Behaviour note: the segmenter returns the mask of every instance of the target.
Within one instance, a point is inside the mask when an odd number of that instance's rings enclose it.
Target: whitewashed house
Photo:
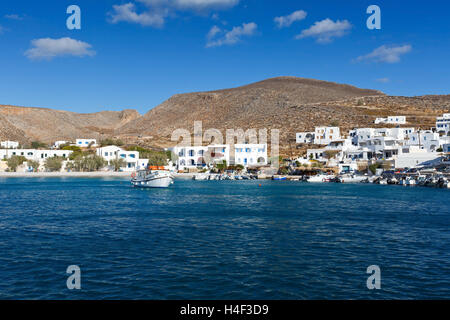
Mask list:
[[[82,148],[86,148],[90,146],[93,147],[98,147],[96,139],[76,139],[76,141],[75,145]]]
[[[298,132],[300,133],[296,133],[296,143],[299,144],[304,144],[313,143],[315,134],[314,132]]]
[[[397,125],[406,124],[406,117],[404,116],[390,116],[386,118],[376,118],[374,122],[376,124],[392,124]]]
[[[13,156],[22,156],[29,160],[38,161],[42,162],[46,159],[50,157],[59,157],[68,158],[73,151],[69,150],[49,150],[27,149],[0,149],[0,159],[7,159]]]
[[[267,144],[235,144],[234,147],[235,154],[234,157],[234,165],[241,165],[245,167],[263,165],[267,165],[268,161],[267,154]]]
[[[198,146],[179,146],[167,149],[175,154],[177,159],[175,164],[178,170],[191,169],[200,167],[204,167],[211,166],[215,164],[226,162],[228,165],[230,162],[230,146],[222,144],[220,145]]]
[[[420,149],[424,149],[428,151],[429,152],[434,152],[444,143],[441,143],[441,139],[439,133],[431,131],[432,130],[426,130],[424,131],[419,131],[412,134],[410,136],[406,143],[407,145],[416,146],[420,147]]]
[[[341,138],[340,133],[340,128],[338,127],[317,127],[315,128],[314,139],[314,144],[321,145],[327,145],[332,141],[337,140]]]
[[[436,130],[439,132],[446,133],[444,134],[448,135],[450,131],[450,113],[446,113],[441,117],[437,117],[436,122]]]
[[[115,146],[107,146],[105,147],[97,148],[96,153],[99,156],[103,157],[107,161],[110,168],[108,169],[113,170],[111,162],[117,159],[122,159],[125,163],[125,167],[121,169],[124,171],[133,171],[139,169],[139,152],[137,151],[126,151],[119,147]],[[147,162],[148,164],[148,159]]]
[[[10,149],[15,149],[19,147],[19,142],[15,141],[2,141],[1,143],[0,141],[1,148]]]

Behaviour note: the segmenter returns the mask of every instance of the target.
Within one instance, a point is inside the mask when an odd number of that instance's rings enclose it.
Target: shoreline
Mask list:
[[[0,178],[4,178],[21,177],[19,178],[28,177],[32,178],[37,177],[131,177],[132,172],[113,172],[97,171],[95,172],[0,172]]]
[[[127,178],[131,179],[132,172],[123,172],[101,171],[96,171],[92,172],[0,172],[0,178],[36,178],[59,177],[71,177],[76,178],[85,177],[89,178],[108,177],[114,177]],[[192,173],[174,173],[173,176],[177,178],[191,179],[194,174]]]

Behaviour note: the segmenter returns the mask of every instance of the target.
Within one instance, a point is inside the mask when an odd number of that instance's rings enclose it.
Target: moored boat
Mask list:
[[[150,167],[150,169],[143,170],[137,171],[137,173],[132,176],[131,184],[136,187],[147,188],[166,188],[173,184],[173,178],[169,171],[164,170],[159,167]]]

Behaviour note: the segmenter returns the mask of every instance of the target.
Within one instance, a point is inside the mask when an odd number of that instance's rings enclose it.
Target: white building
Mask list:
[[[145,167],[141,167],[139,161],[139,151],[126,151],[119,147],[115,146],[107,146],[96,149],[96,155],[103,157],[108,163],[109,169],[113,170],[111,161],[118,159],[123,159],[125,166],[122,170],[125,171],[132,171],[146,168]],[[146,163],[143,161],[141,161],[141,165]],[[146,164],[149,164],[147,159]]]
[[[338,127],[317,127],[315,128],[314,139],[314,144],[323,145],[327,145],[332,141],[337,140],[341,138],[340,133],[340,128]]]
[[[439,132],[445,132],[445,133],[447,136],[450,131],[450,113],[446,113],[441,117],[437,117],[436,122],[436,130]]]
[[[399,125],[402,124],[406,124],[406,117],[404,116],[390,116],[386,118],[376,118],[374,122],[376,124],[395,124]]]
[[[358,128],[353,130],[349,131],[349,135],[352,139],[353,145],[363,147],[365,146],[367,141],[375,138],[382,137],[386,137],[401,141],[409,139],[410,135],[411,135],[415,132],[415,128]]]
[[[7,159],[13,156],[23,156],[28,160],[39,161],[43,161],[48,158],[57,156],[58,157],[68,158],[73,151],[69,150],[49,150],[27,149],[0,149],[0,159]]]
[[[15,141],[2,141],[1,143],[0,141],[1,148],[10,149],[15,149],[19,147],[19,142]]]
[[[98,147],[96,139],[76,139],[76,146],[84,148],[86,148],[90,146],[93,147]]]
[[[408,140],[407,141],[406,145],[417,146],[421,148],[419,149],[424,149],[430,152],[434,152],[444,143],[441,143],[441,139],[439,135],[439,133],[431,131],[432,130],[427,130],[423,131],[419,131],[414,133],[410,135]]]
[[[245,167],[251,166],[264,165],[268,164],[267,151],[267,144],[235,144],[234,147],[235,154],[234,163],[236,165],[241,165]]]
[[[175,164],[178,170],[182,170],[192,168],[204,167],[216,164],[226,162],[228,165],[230,162],[230,145],[220,145],[198,146],[179,146],[172,148],[167,149],[171,151],[177,156],[176,164]]]
[[[314,132],[298,132],[300,133],[296,133],[296,143],[299,144],[313,143],[315,134]]]
[[[58,149],[63,145],[67,144],[68,142],[69,141],[64,141],[60,140],[62,141],[55,141],[52,147],[52,148],[57,149]]]
[[[440,157],[440,154],[435,152],[428,152],[427,150],[419,148],[418,146],[409,146],[407,147],[399,148],[397,155],[393,156],[394,164],[395,168],[412,168],[420,166],[424,163],[429,161],[434,160]]]

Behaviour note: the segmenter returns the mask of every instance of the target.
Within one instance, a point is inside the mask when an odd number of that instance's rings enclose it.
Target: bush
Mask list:
[[[114,145],[117,146],[123,146],[124,144],[124,142],[123,141],[119,139],[114,139],[108,138],[100,141],[100,146],[102,147]]]
[[[121,169],[119,168],[125,167],[126,163],[126,161],[124,159],[120,158],[116,159],[114,159],[110,161],[110,166],[111,164],[114,168],[114,171],[118,171]]]
[[[144,147],[136,146],[132,146],[125,149],[128,151],[135,151],[139,152],[139,157],[142,159],[148,159],[149,161],[148,165],[155,166],[163,166],[167,165],[167,159],[171,159],[171,152],[169,151],[158,151],[142,148]]]
[[[23,164],[26,160],[27,159],[23,156],[15,156],[17,155],[10,157],[7,161],[8,168],[12,171],[15,172],[19,166]]]
[[[86,154],[81,154],[76,155],[72,162],[71,162],[67,165],[67,169],[68,169],[72,171],[85,171],[89,172],[93,171],[97,171],[107,165],[107,162],[100,156],[98,156],[94,154],[88,154],[90,153]]]
[[[31,147],[34,149],[44,148],[48,148],[48,145],[42,142],[38,141],[34,141],[31,143]]]
[[[47,170],[53,172],[57,172],[61,170],[63,161],[66,160],[62,157],[50,157],[45,160],[45,164],[44,165]]]

